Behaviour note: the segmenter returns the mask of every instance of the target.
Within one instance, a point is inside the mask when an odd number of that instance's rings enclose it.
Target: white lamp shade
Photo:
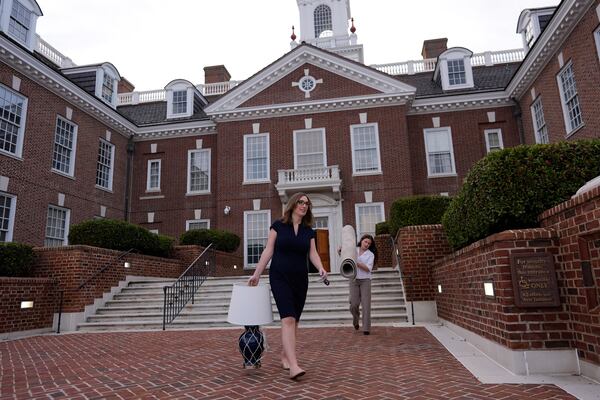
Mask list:
[[[227,321],[232,324],[246,326],[263,325],[271,323],[273,319],[271,300],[269,288],[265,285],[249,286],[245,284],[235,284],[233,287]]]

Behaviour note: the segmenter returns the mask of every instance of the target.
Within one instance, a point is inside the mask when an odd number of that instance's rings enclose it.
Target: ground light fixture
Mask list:
[[[486,296],[489,297],[494,297],[494,289],[493,282],[489,281],[485,282],[484,283],[484,291]]]
[[[440,284],[438,284],[438,293],[442,293],[442,285]]]
[[[20,308],[23,309],[28,309],[33,308],[34,304],[34,302],[32,301],[21,301],[21,305]]]
[[[131,267],[131,263],[129,262],[124,262],[124,268],[128,269],[129,268]]]

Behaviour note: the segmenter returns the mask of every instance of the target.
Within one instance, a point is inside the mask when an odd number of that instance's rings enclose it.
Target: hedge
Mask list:
[[[198,245],[206,247],[211,243],[213,243],[213,247],[217,250],[228,252],[232,252],[236,251],[240,243],[240,238],[235,234],[225,231],[213,229],[199,229],[187,231],[180,236],[180,245]]]
[[[399,229],[406,226],[419,225],[440,224],[443,215],[452,200],[447,196],[415,196],[413,197],[400,198],[393,202],[390,210],[389,227],[390,234],[394,237]]]
[[[126,251],[132,248],[137,250],[143,254],[157,256],[168,257],[172,249],[173,239],[167,240],[165,236],[160,237],[144,228],[137,225],[122,221],[106,219],[97,219],[95,220],[88,220],[70,227],[69,238],[69,244],[74,245],[86,245],[116,250]]]
[[[458,249],[492,234],[509,229],[538,227],[538,216],[544,211],[570,198],[584,183],[600,174],[600,139],[543,145],[520,146],[492,153],[476,163],[467,176],[463,186],[450,205],[442,220],[448,239],[453,248]]]
[[[32,273],[33,264],[35,257],[32,246],[16,243],[0,243],[0,276],[11,277],[29,277]]]
[[[388,222],[386,221],[382,221],[384,222],[377,223],[375,229],[375,231],[376,235],[387,234],[391,233],[390,232],[390,226]]]

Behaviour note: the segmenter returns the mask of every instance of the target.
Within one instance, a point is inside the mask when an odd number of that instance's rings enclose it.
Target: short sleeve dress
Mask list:
[[[308,257],[310,249],[310,242],[315,236],[315,232],[309,227],[300,225],[296,235],[292,224],[286,224],[278,219],[271,227],[277,234],[269,272],[270,286],[281,318],[292,317],[299,321],[305,303],[308,286]]]

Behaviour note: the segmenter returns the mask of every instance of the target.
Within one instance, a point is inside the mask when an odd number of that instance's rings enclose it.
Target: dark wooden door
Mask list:
[[[323,266],[327,272],[331,271],[330,265],[329,242],[329,237],[328,239],[329,234],[328,230],[324,229],[316,229],[316,243],[317,251],[322,262]]]

